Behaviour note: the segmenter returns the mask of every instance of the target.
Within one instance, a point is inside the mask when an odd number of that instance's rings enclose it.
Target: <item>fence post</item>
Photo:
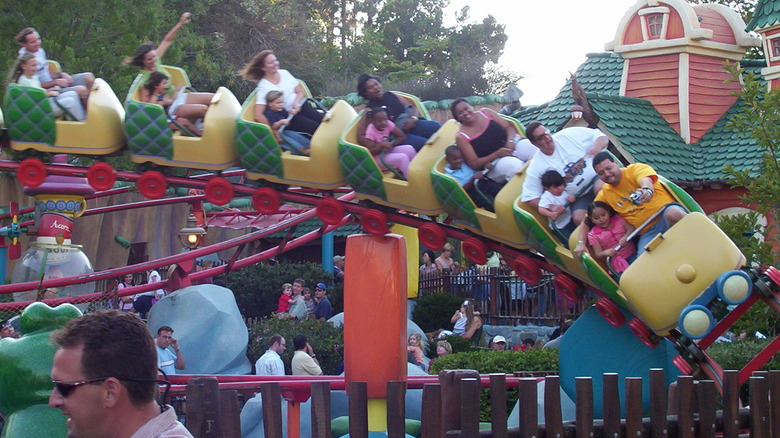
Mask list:
[[[717,396],[717,392],[714,381],[708,380],[698,382],[699,418],[699,438],[714,438],[716,430],[716,412],[717,408],[716,404]]]
[[[460,380],[466,378],[479,378],[478,372],[474,370],[444,370],[439,373],[439,380],[441,387],[441,405],[443,434],[450,430],[461,430],[461,397],[462,399]]]
[[[767,384],[766,379],[762,377],[750,377],[749,380],[750,399],[749,403],[750,407],[750,434],[751,438],[769,438],[769,412]]]
[[[368,438],[368,413],[367,382],[350,382],[348,388],[349,404],[348,408],[349,412],[349,431],[350,437],[357,438]]]
[[[461,426],[462,436],[469,438],[478,436],[479,432],[480,402],[480,377],[472,378],[464,378],[460,380],[461,396],[460,404]]]
[[[771,415],[770,428],[770,434],[773,436],[780,436],[780,370],[771,370],[769,377],[769,385],[770,405],[769,407]]]
[[[331,399],[330,386],[330,382],[313,382],[311,385],[311,433],[313,438],[331,438],[331,408],[330,403]]]
[[[491,315],[500,315],[500,310],[498,307],[499,296],[499,292],[498,269],[496,268],[489,268],[488,272],[489,274],[489,286],[490,294],[489,292],[490,312]]]
[[[737,438],[739,435],[739,408],[740,404],[739,393],[740,384],[739,383],[739,372],[734,370],[724,370],[723,375],[723,438]]]
[[[406,381],[389,381],[387,384],[387,434],[388,438],[404,438],[406,434],[405,431],[405,405]]]
[[[650,402],[650,421],[653,437],[664,438],[669,438],[667,417],[668,397],[666,379],[664,370],[659,368],[654,368],[650,370],[649,380]]]
[[[439,384],[424,384],[422,396],[421,419],[421,438],[441,438],[443,429],[442,418],[442,407],[441,388]]]
[[[694,421],[693,417],[694,413],[693,404],[693,376],[679,376],[677,382],[677,392],[678,406],[677,410],[678,422],[678,434],[679,438],[694,438]]]
[[[561,407],[560,386],[559,376],[545,376],[544,403],[545,427],[548,437],[563,437],[563,428]]]
[[[199,377],[189,379],[186,390],[186,395],[188,402],[186,421],[188,428],[195,438],[217,438],[222,436],[219,423],[219,391],[217,378],[213,377]]]
[[[501,373],[490,374],[491,424],[492,438],[508,438],[507,423],[506,398],[506,375]]]
[[[626,420],[626,437],[641,437],[643,430],[642,384],[642,378],[628,377],[625,380]]]
[[[604,436],[611,437],[616,437],[620,436],[621,416],[620,401],[620,397],[618,385],[618,374],[614,373],[605,373],[603,376],[603,416]]]
[[[262,383],[260,389],[262,400],[264,435],[267,438],[282,438],[283,434],[281,401],[282,401],[280,385],[278,382]]]
[[[592,377],[575,377],[576,405],[576,437],[590,437],[593,432],[593,418],[594,410]]]
[[[538,435],[537,394],[537,381],[533,378],[521,378],[519,381],[519,438],[530,438]]]

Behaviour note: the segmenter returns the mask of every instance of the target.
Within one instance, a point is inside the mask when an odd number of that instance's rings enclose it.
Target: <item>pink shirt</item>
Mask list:
[[[588,242],[592,247],[596,242],[601,246],[602,250],[613,248],[617,246],[621,238],[626,235],[626,230],[625,226],[627,223],[621,216],[616,214],[610,218],[610,228],[606,229],[596,226],[593,227],[588,234]],[[628,266],[627,259],[636,253],[636,248],[634,242],[629,242],[626,246],[620,249],[612,259],[612,266],[615,271],[620,273],[626,270]]]

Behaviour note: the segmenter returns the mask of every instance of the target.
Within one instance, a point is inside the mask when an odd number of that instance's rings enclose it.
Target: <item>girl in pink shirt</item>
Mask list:
[[[629,235],[634,231],[634,227],[629,224],[607,204],[597,200],[589,206],[587,220],[591,229],[588,235],[588,243],[593,248],[595,257],[605,263],[607,257],[611,257],[612,268],[618,273],[624,272],[635,258],[636,254],[636,247],[634,243],[627,240]],[[615,250],[618,244],[622,246],[619,250]]]
[[[406,134],[391,121],[388,118],[387,110],[383,107],[368,111],[369,123],[366,129],[365,137],[366,139],[364,146],[370,150],[381,170],[388,170],[377,158],[382,152],[385,152],[384,161],[390,166],[399,170],[404,177],[408,179],[408,167],[416,152],[413,146],[406,144],[402,144],[406,139]]]

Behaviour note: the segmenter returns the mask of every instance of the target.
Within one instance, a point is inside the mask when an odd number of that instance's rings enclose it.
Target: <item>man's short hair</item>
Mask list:
[[[295,350],[301,350],[305,348],[308,341],[307,337],[304,335],[297,335],[293,340]]]
[[[531,139],[532,132],[538,128],[538,127],[544,125],[539,121],[532,121],[525,126],[525,132],[528,139],[533,143],[536,139],[532,138]]]
[[[32,27],[28,27],[23,29],[14,37],[14,41],[19,44],[25,44],[27,35],[38,32]]]
[[[163,331],[167,331],[172,333],[175,331],[169,326],[161,326],[157,331],[157,332],[158,337]]]
[[[566,184],[562,176],[555,170],[549,170],[543,174],[541,179],[541,183],[543,188],[559,187]]]
[[[592,165],[595,170],[596,165],[606,160],[608,160],[614,163],[616,161],[615,160],[610,152],[606,151],[602,151],[600,152],[594,156],[592,164]]]
[[[300,278],[296,278],[293,282],[293,284],[298,284],[302,287],[305,287],[306,283],[305,280],[304,280]]]
[[[81,370],[86,379],[113,377],[118,379],[127,389],[130,401],[136,406],[140,406],[153,400],[156,392],[157,364],[157,353],[153,339],[149,333],[146,324],[135,314],[111,309],[98,311],[70,320],[63,328],[52,333],[51,338],[59,348],[64,349],[83,347]],[[150,382],[133,382],[122,379],[148,379]]]
[[[275,344],[281,344],[283,338],[281,335],[277,334],[275,335],[273,335],[269,340],[270,343],[269,348]]]

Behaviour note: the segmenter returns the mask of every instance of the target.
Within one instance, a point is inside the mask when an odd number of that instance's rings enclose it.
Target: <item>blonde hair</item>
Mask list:
[[[22,74],[22,66],[26,64],[30,59],[35,59],[35,54],[27,52],[18,57],[14,63],[9,74],[7,81],[9,83],[17,82]]]
[[[417,346],[421,348],[423,348],[422,337],[420,333],[415,333],[417,332],[410,334],[408,339],[407,340],[407,344],[409,339],[414,338],[417,340]]]
[[[266,96],[266,103],[269,104],[273,101],[275,100],[283,97],[283,93],[281,91],[275,90],[271,90],[273,91],[268,92]]]
[[[284,290],[288,288],[292,289],[292,284],[288,283],[284,283],[282,287],[283,291]]]
[[[448,242],[444,244],[442,248],[442,251],[450,251],[451,253],[454,252],[454,248],[453,245]]]
[[[453,353],[451,344],[447,341],[443,340],[439,340],[436,345],[438,349],[438,347],[442,347],[447,353],[447,354],[451,354]]]

